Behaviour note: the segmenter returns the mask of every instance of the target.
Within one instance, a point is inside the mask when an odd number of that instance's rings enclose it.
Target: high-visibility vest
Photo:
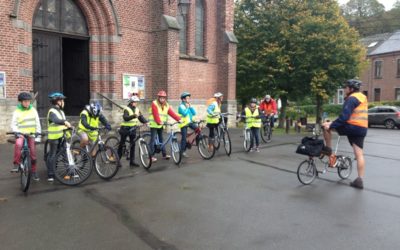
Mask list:
[[[36,120],[37,114],[36,110],[32,107],[30,109],[24,110],[19,109],[19,108],[15,110],[17,118],[17,124],[19,132],[27,134],[32,133],[36,133]]]
[[[217,124],[219,123],[221,110],[219,104],[218,106],[218,102],[214,101],[216,102],[213,102],[214,106],[213,114],[207,114],[206,122],[209,124]]]
[[[130,107],[126,107],[125,106],[124,111],[127,111],[129,116],[136,114],[136,118],[130,119],[132,120],[126,121],[125,120],[120,124],[121,126],[132,127],[137,126],[139,123],[139,119],[138,119],[140,112],[139,113],[139,108],[136,107],[135,110],[135,114],[133,111]]]
[[[163,110],[160,103],[156,100],[153,101],[153,102],[157,107],[159,115],[160,118],[162,123],[166,123],[168,120],[168,116],[169,104],[167,103],[166,102]],[[154,116],[152,112],[152,108],[150,106],[149,111],[150,114],[149,119],[149,127],[152,128],[162,128],[163,126],[164,125],[160,125],[155,121]]]
[[[59,125],[49,121],[50,113],[54,113],[57,117],[58,119],[62,120],[66,120],[66,118],[64,113],[62,110],[58,110],[54,108],[50,108],[50,109],[48,112],[47,118],[48,132],[48,139],[55,140],[61,138],[63,135],[63,130],[67,128],[66,127],[65,125]]]
[[[78,132],[82,132],[82,131],[88,134],[88,136],[91,141],[95,141],[96,140],[98,135],[98,130],[92,131],[89,129],[88,129],[83,125],[81,119],[78,126]],[[84,115],[87,117],[87,121],[90,126],[96,128],[100,127],[99,126],[99,117],[94,117],[90,116],[88,111],[85,108],[80,114],[80,118],[83,114]]]
[[[363,94],[359,92],[356,92],[349,95],[356,98],[360,103],[353,111],[347,123],[353,125],[361,127],[368,128],[368,104],[367,97]]]
[[[251,127],[260,128],[261,126],[261,119],[259,116],[259,111],[257,106],[253,114],[250,109],[251,108],[246,107],[245,109],[246,123],[247,128],[253,128]]]

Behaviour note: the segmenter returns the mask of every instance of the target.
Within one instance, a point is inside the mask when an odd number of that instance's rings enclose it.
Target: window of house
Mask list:
[[[179,13],[177,16],[178,21],[179,25],[181,28],[179,32],[179,45],[180,45],[179,49],[181,54],[187,54],[187,15],[183,15]]]
[[[344,90],[342,89],[338,89],[337,96],[337,103],[339,104],[343,104],[344,102]]]
[[[204,56],[204,12],[205,14],[204,7],[204,1],[202,0],[196,0],[196,13],[195,20],[196,18],[195,25],[195,55],[200,56]]]
[[[395,88],[395,100],[400,100],[400,88]]]
[[[375,72],[374,70],[375,74],[374,73],[375,77],[376,78],[382,78],[382,61],[375,61]]]
[[[381,89],[379,88],[375,88],[374,91],[374,101],[380,101]]]

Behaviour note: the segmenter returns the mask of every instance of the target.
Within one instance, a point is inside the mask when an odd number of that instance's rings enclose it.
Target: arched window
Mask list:
[[[180,51],[181,54],[187,54],[187,15],[183,15],[179,13],[177,16],[178,22],[181,29],[180,29],[179,33]]]
[[[64,33],[82,35],[87,35],[87,28],[86,24],[85,19],[78,6],[74,2],[73,0],[41,0],[40,5],[37,9],[34,17],[33,28],[48,30],[53,31]]]
[[[204,0],[196,0],[195,25],[195,55],[200,56],[204,56],[204,13],[205,15],[204,7]]]

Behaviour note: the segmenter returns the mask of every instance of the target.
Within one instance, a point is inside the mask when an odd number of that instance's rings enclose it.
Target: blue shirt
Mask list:
[[[195,110],[192,106],[188,108],[186,107],[184,102],[182,102],[179,107],[178,110],[178,114],[182,116],[183,117],[189,116],[191,122],[192,120],[193,122],[193,117],[196,115],[196,111]]]
[[[350,117],[356,107],[360,105],[360,103],[358,99],[352,96],[348,96],[350,97],[346,98],[345,102],[343,106],[342,112],[336,120],[332,122],[330,128],[335,129],[340,128],[340,131],[345,134],[349,136],[366,136],[367,132],[367,128],[362,127],[353,125],[346,122],[350,119]]]

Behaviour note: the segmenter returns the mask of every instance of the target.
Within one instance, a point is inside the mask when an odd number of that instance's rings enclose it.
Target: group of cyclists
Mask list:
[[[160,143],[162,143],[164,127],[170,117],[179,123],[182,136],[180,147],[183,157],[188,157],[186,152],[187,144],[186,138],[189,128],[197,133],[199,129],[196,118],[197,112],[190,102],[191,94],[185,91],[180,95],[181,102],[176,113],[167,101],[167,94],[163,89],[157,93],[157,98],[150,104],[148,120],[144,117],[138,106],[140,99],[137,93],[133,93],[123,111],[122,120],[119,130],[120,140],[117,152],[120,158],[126,141],[128,137],[132,143],[136,136],[136,130],[131,128],[137,127],[141,123],[149,126],[151,137],[149,147],[153,163],[157,161],[154,148],[156,134]],[[65,130],[73,126],[66,118],[64,110],[66,96],[59,92],[55,92],[48,95],[51,105],[46,118],[48,130],[48,142],[49,150],[46,158],[47,180],[53,183],[57,151]],[[17,133],[14,151],[14,156],[12,172],[17,172],[20,161],[20,157],[23,140],[22,134],[31,133],[41,133],[41,127],[38,113],[31,103],[32,97],[29,93],[23,92],[18,95],[19,104],[13,114],[11,129]],[[102,125],[106,130],[111,130],[111,125],[103,114],[101,105],[97,102],[85,106],[80,115],[77,133],[80,139],[80,145],[83,149],[91,142],[96,140],[99,132],[98,128]],[[252,151],[259,152],[259,139],[258,135],[264,114],[273,116],[276,112],[276,103],[268,94],[258,107],[256,98],[251,98],[249,107],[244,110],[242,119],[246,119],[247,126],[253,130],[256,144]],[[223,93],[217,92],[212,98],[207,101],[207,110],[206,123],[209,130],[209,150],[213,150],[214,144],[215,132],[221,121],[221,109],[223,98]],[[36,169],[36,158],[35,140],[33,136],[29,141],[29,147],[32,165],[32,178],[36,181],[40,181]],[[130,144],[129,167],[135,167],[139,166],[135,161],[135,142]],[[162,158],[168,160],[171,156],[162,148]]]

